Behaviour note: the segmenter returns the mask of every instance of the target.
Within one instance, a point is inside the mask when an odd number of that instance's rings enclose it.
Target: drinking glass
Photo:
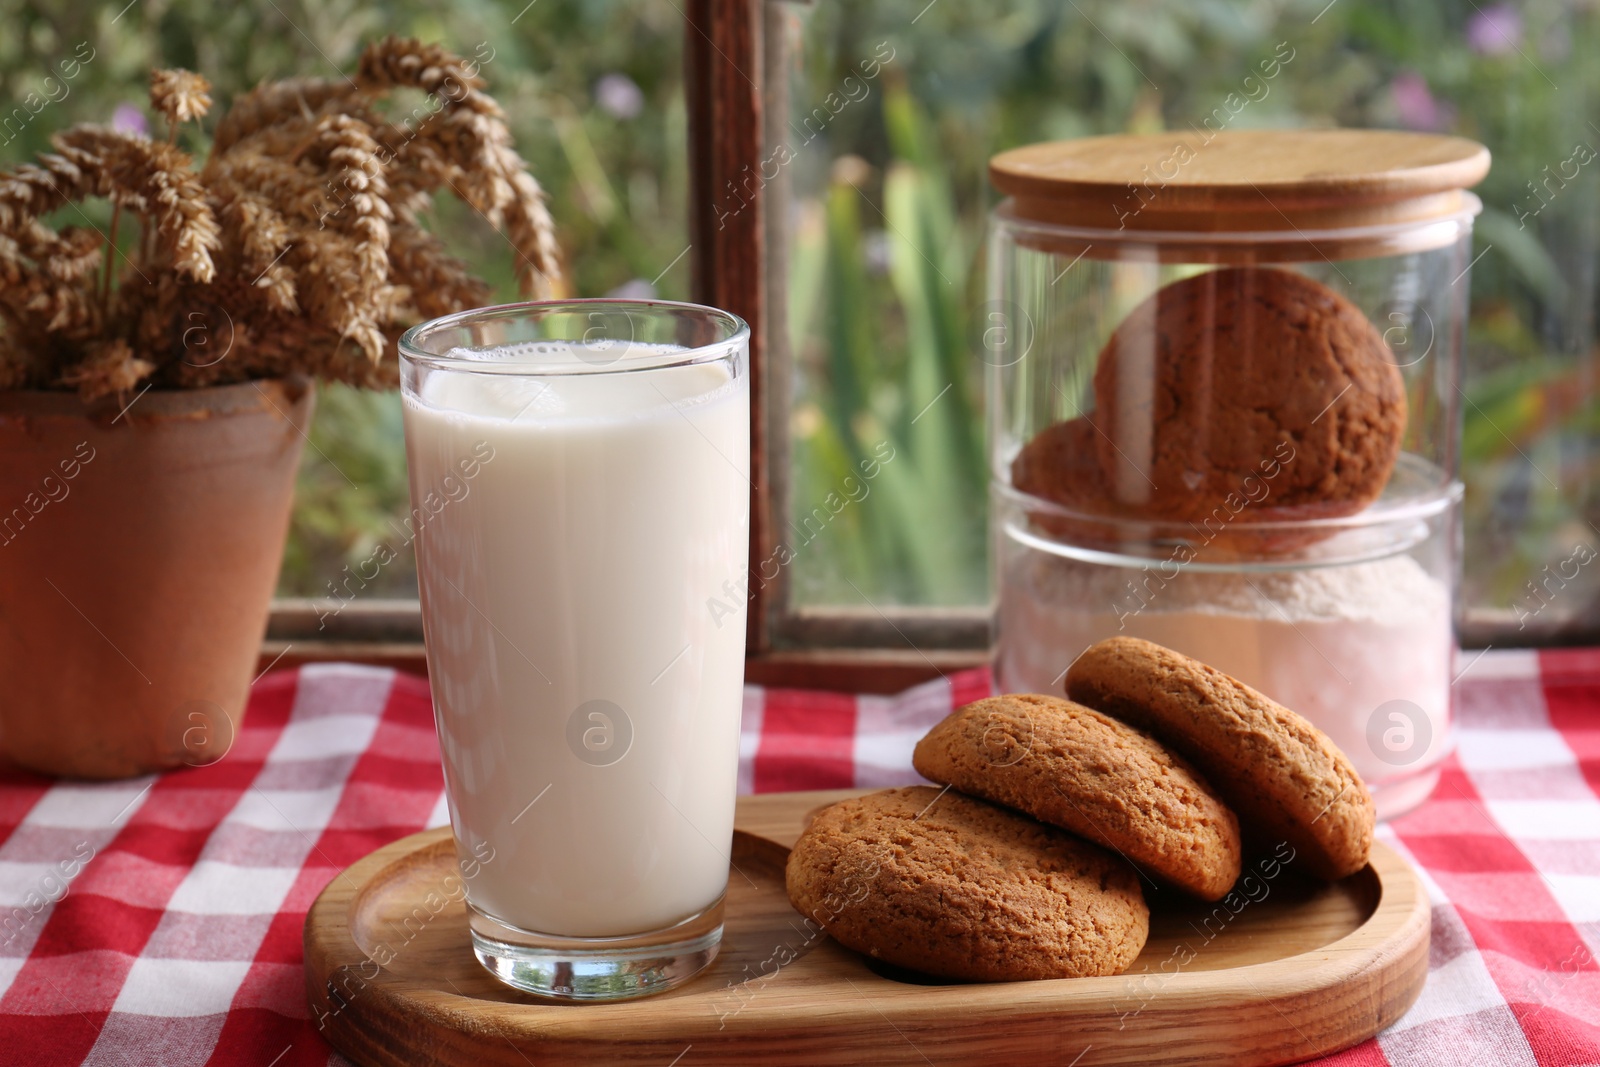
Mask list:
[[[658,992],[708,966],[718,950],[732,836],[745,642],[745,617],[728,611],[723,586],[746,575],[750,491],[748,328],[738,317],[710,308],[662,301],[574,300],[517,304],[461,312],[413,328],[400,341],[405,438],[427,658],[452,826],[462,869],[474,952],[493,976],[521,990],[564,999],[603,1000]]]

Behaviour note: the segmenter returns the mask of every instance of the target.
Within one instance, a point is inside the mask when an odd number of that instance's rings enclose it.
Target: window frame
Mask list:
[[[875,671],[895,683],[924,680],[989,662],[992,629],[990,608],[794,607],[789,569],[780,565],[771,580],[762,580],[765,562],[779,559],[779,532],[790,526],[788,413],[790,409],[791,354],[787,350],[787,237],[783,211],[769,211],[767,205],[788,203],[790,189],[787,169],[768,181],[760,168],[772,151],[764,117],[788,113],[787,80],[767,77],[767,72],[788,70],[784,10],[793,0],[693,0],[687,6],[685,59],[691,167],[690,231],[693,299],[740,314],[752,327],[752,488],[746,676],[797,676],[812,686],[866,688]],[[742,204],[738,211],[717,210],[735,189]]]

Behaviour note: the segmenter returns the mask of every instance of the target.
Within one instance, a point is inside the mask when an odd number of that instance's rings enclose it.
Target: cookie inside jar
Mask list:
[[[1218,665],[1290,706],[1324,709],[1311,717],[1356,756],[1383,809],[1412,804],[1431,787],[1448,744],[1458,500],[1459,362],[1476,198],[1467,190],[1487,172],[1488,152],[1467,139],[1375,131],[1200,131],[1085,139],[1017,148],[991,160],[991,180],[1006,197],[992,216],[990,306],[1006,318],[1008,346],[983,356],[989,364],[992,509],[999,583],[997,668],[1003,688],[1048,692],[1079,650],[1115,633],[1145,637]],[[1394,700],[1419,709],[1406,745],[1367,739],[1366,724]]]
[[[1252,519],[1335,517],[1356,513],[1379,497],[1393,470],[1407,418],[1403,381],[1383,336],[1356,305],[1325,285],[1293,271],[1268,267],[1224,267],[1170,282],[1130,311],[1099,354],[1093,379],[1094,410],[1083,416],[1095,430],[1091,440],[1106,492],[1105,506],[1133,517],[1193,524],[1238,549],[1269,551],[1292,546],[1293,538],[1251,536]],[[1031,493],[1050,488],[1023,482],[1017,487]]]

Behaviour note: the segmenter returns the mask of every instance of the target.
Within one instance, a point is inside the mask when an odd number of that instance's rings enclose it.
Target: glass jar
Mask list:
[[[1214,665],[1311,719],[1353,759],[1387,819],[1423,801],[1450,749],[1455,594],[1459,568],[1460,361],[1467,302],[1472,220],[1482,205],[1467,189],[1487,173],[1488,151],[1463,138],[1370,131],[1196,131],[1035,144],[993,158],[990,178],[1007,197],[993,214],[983,356],[989,365],[989,445],[998,600],[997,680],[1004,691],[1062,692],[1065,671],[1087,645],[1119,633],[1149,639]]]

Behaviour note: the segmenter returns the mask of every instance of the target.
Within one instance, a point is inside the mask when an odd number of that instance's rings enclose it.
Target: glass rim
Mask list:
[[[431,319],[408,328],[397,342],[400,360],[432,369],[473,373],[545,377],[615,374],[666,369],[718,361],[748,345],[752,331],[742,317],[711,306],[682,301],[604,297],[524,301],[468,309]],[[664,313],[692,313],[722,325],[728,336],[704,345],[631,360],[617,360],[606,364],[578,363],[549,364],[534,360],[478,360],[430,352],[421,346],[426,335],[485,321],[540,317],[544,313],[580,312],[607,311],[662,317]]]

